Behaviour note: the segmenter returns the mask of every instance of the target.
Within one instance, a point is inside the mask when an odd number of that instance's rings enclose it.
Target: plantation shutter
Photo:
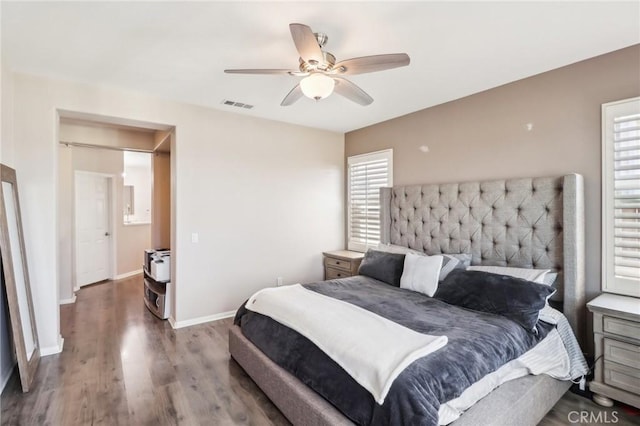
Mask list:
[[[605,251],[609,254],[605,267],[608,271],[603,288],[613,292],[635,296],[640,296],[640,98],[628,101],[605,105],[604,146],[605,154],[603,158],[607,163],[604,168],[608,172],[603,180],[607,187],[603,190],[606,221],[607,225],[603,231],[606,246]]]
[[[385,150],[372,153],[348,157],[348,246],[349,250],[365,251],[369,248],[378,246],[380,238],[380,203],[379,190],[383,187],[388,187],[392,185],[392,150]]]

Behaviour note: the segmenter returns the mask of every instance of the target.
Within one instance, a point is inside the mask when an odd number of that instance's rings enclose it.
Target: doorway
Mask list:
[[[109,279],[112,275],[113,253],[113,196],[113,176],[76,170],[74,178],[75,184],[75,223],[76,283],[78,287]]]
[[[60,115],[58,125],[58,230],[59,258],[58,265],[59,301],[60,305],[75,303],[76,293],[81,286],[104,278],[117,281],[142,274],[144,249],[152,248],[171,248],[174,239],[175,197],[175,156],[170,154],[175,143],[175,128],[171,126],[139,122],[131,120],[66,111],[58,111]],[[78,171],[110,176],[110,205],[108,209],[111,229],[103,232],[109,233],[107,242],[112,244],[105,257],[104,245],[92,251],[88,250],[86,256],[95,261],[97,257],[108,258],[102,265],[81,270],[77,267],[84,262],[77,257],[84,251],[77,244],[79,231],[76,219],[94,215],[76,212],[75,176]],[[148,153],[150,161],[152,185],[148,191],[137,188],[138,170],[127,170],[124,159],[128,153]],[[84,224],[89,228],[101,228],[94,223]],[[95,241],[100,235],[96,229],[92,237]],[[89,273],[90,268],[101,273]]]

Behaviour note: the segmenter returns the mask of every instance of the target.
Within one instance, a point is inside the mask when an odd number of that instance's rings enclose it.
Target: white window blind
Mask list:
[[[603,105],[603,284],[604,291],[640,297],[640,97],[628,100]]]
[[[376,247],[380,239],[380,201],[379,192],[380,188],[392,186],[392,165],[393,161],[392,149],[348,157],[348,182],[347,186],[348,202],[348,249],[358,251],[365,251],[371,247]]]

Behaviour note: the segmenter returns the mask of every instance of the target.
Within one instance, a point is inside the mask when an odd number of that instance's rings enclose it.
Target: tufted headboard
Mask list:
[[[579,340],[582,344],[586,319],[584,261],[584,210],[583,179],[581,175],[572,174],[560,177],[512,179],[478,182],[400,186],[381,189],[381,242],[408,247],[428,254],[451,253],[471,253],[473,265],[493,265],[545,269],[551,268],[558,272],[556,300],[562,300],[563,310]]]

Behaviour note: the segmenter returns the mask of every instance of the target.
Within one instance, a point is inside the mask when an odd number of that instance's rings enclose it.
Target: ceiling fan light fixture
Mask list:
[[[335,82],[332,78],[320,73],[314,73],[300,81],[300,87],[304,95],[312,99],[319,100],[327,97],[334,91]]]
[[[318,100],[328,97],[335,91],[338,95],[363,106],[371,105],[373,98],[356,85],[341,76],[369,73],[402,67],[410,65],[410,57],[405,53],[396,53],[364,56],[343,60],[337,63],[335,56],[323,49],[328,39],[327,34],[313,32],[309,26],[293,22],[289,26],[292,38],[299,56],[297,70],[283,69],[225,69],[224,73],[235,74],[250,74],[287,75],[304,78],[290,90],[280,104],[284,107],[292,105],[304,96],[313,99]]]

